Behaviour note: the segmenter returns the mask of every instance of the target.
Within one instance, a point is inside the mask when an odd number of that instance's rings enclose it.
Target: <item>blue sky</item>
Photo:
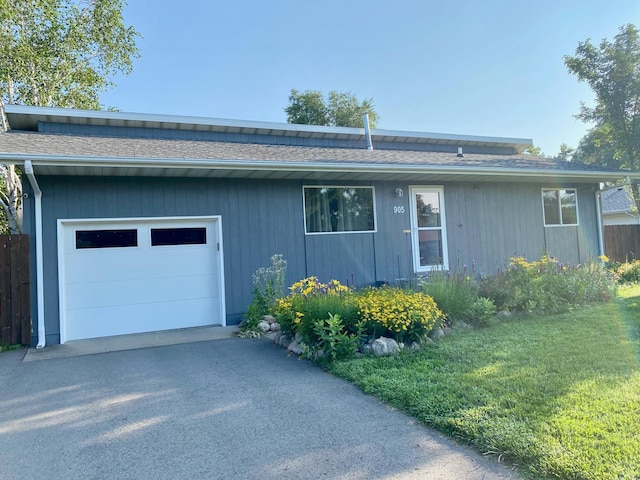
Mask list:
[[[129,77],[116,77],[117,86],[102,96],[103,104],[128,112],[157,113],[278,122],[287,121],[284,111],[290,90],[351,91],[360,98],[373,98],[379,116],[379,129],[529,138],[548,155],[556,154],[562,141],[575,147],[589,126],[574,119],[581,100],[591,104],[593,96],[588,87],[567,72],[562,56],[573,54],[578,43],[590,37],[594,43],[615,37],[620,26],[630,22],[640,27],[640,1],[636,0],[436,1],[400,0],[353,0],[309,2],[287,0],[255,1],[157,0],[153,2],[130,0],[124,12],[126,22],[134,26],[144,37],[137,42],[142,54]]]

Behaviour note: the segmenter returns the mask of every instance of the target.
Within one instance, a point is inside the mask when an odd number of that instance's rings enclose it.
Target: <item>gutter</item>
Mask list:
[[[35,348],[40,349],[46,346],[46,335],[44,317],[44,300],[43,277],[43,258],[42,235],[42,206],[41,202],[42,196],[42,192],[35,176],[31,160],[24,160],[24,172],[28,178],[35,195],[35,231],[36,253],[37,299],[37,306],[38,326],[37,330],[38,336],[38,342]]]
[[[546,168],[529,169],[517,168],[453,166],[408,164],[404,165],[381,163],[377,164],[367,163],[314,162],[259,160],[177,158],[113,157],[97,157],[39,154],[0,154],[0,163],[10,160],[37,160],[40,166],[58,167],[63,166],[80,167],[123,168],[155,168],[220,169],[232,169],[240,171],[270,171],[329,173],[352,173],[359,172],[409,175],[416,174],[458,174],[494,177],[516,176],[521,177],[547,177],[556,180],[559,176],[571,179],[586,179],[590,180],[617,179],[630,175],[635,179],[640,179],[640,172],[630,172],[557,170]]]

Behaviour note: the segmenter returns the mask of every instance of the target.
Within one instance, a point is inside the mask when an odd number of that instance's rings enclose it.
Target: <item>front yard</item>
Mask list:
[[[640,285],[620,288],[615,302],[581,308],[561,315],[539,315],[496,323],[486,328],[460,331],[416,352],[402,352],[399,356],[378,358],[370,356],[330,363],[330,371],[355,383],[366,392],[377,396],[388,404],[403,410],[423,422],[519,468],[530,478],[640,479]]]

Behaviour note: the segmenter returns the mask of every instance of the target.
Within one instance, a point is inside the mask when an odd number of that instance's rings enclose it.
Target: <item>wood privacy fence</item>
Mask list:
[[[0,235],[0,344],[19,344],[28,345],[31,340],[30,282],[29,265],[29,235]]]
[[[608,225],[604,227],[604,235],[605,253],[612,261],[621,262],[631,261],[636,259],[640,259],[640,225]]]

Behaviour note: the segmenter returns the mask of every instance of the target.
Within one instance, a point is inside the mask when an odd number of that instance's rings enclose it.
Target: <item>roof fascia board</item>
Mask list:
[[[53,166],[103,167],[108,168],[159,168],[172,169],[179,168],[202,169],[224,169],[266,171],[333,172],[331,173],[350,172],[401,174],[413,173],[420,174],[451,174],[484,176],[549,177],[569,177],[579,179],[590,179],[597,180],[628,177],[640,180],[640,172],[582,171],[568,170],[478,167],[427,165],[429,166],[409,165],[334,163],[258,161],[243,161],[219,159],[204,160],[184,158],[150,159],[142,157],[94,157],[60,156],[26,154],[22,155],[0,154],[0,163],[23,165],[25,160],[31,160],[34,165]]]

